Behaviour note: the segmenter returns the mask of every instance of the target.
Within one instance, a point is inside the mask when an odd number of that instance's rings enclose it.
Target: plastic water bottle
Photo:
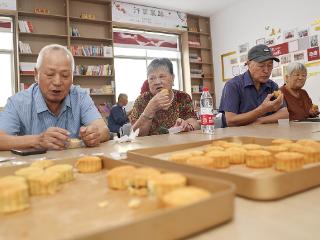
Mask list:
[[[213,104],[213,100],[208,90],[208,88],[203,88],[203,91],[200,100],[200,110],[201,128],[202,132],[206,134],[214,134],[214,123]]]

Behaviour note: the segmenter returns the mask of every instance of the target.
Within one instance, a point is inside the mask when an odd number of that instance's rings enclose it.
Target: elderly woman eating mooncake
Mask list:
[[[149,86],[149,91],[142,94],[136,99],[130,116],[129,117],[134,129],[135,130],[139,128],[139,136],[154,135],[164,133],[164,131],[172,127],[180,126],[183,131],[191,131],[200,128],[196,119],[196,115],[194,111],[192,101],[189,95],[184,92],[172,89],[174,79],[173,66],[170,60],[166,58],[158,58],[160,59],[155,59],[147,66],[147,74]]]

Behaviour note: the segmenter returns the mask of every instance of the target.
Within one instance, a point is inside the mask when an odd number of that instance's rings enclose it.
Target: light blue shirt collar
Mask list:
[[[35,92],[34,96],[35,100],[36,110],[38,114],[43,112],[47,111],[51,112],[48,108],[43,96],[41,92],[40,88],[38,84],[36,84],[37,89]],[[67,107],[71,108],[71,105],[70,94],[68,94],[63,101],[61,105],[62,107],[60,113],[60,114],[64,112],[66,110],[66,106]]]

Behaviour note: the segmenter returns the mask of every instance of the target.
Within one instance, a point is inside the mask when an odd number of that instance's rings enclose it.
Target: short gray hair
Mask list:
[[[287,67],[287,75],[290,76],[295,72],[306,72],[307,74],[307,69],[304,65],[304,64],[297,62],[294,62],[290,63]]]
[[[147,76],[153,72],[154,71],[158,69],[163,67],[167,69],[168,72],[172,75],[174,75],[173,70],[173,65],[171,61],[167,58],[156,58],[148,65],[147,70]]]
[[[71,52],[64,46],[57,44],[49,44],[51,45],[47,45],[40,50],[37,60],[36,64],[36,68],[38,71],[43,62],[44,55],[51,51],[64,51],[71,62],[71,66],[72,74],[73,76],[74,67],[75,65],[74,58]]]
[[[128,95],[124,93],[120,93],[118,96],[118,101],[122,98],[128,98]]]

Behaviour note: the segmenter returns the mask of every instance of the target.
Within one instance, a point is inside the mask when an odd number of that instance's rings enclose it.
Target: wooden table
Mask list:
[[[319,187],[277,201],[263,202],[254,201],[238,197],[236,197],[235,204],[235,217],[231,222],[191,237],[189,239],[227,239],[240,240],[257,239],[261,240],[268,239],[280,239],[284,240],[289,239],[301,239],[305,240],[310,239],[320,239],[320,189]],[[80,154],[97,153],[102,153],[109,155],[113,152],[125,152],[133,149],[158,146],[164,146],[170,144],[176,144],[234,136],[251,136],[269,138],[281,137],[294,139],[309,138],[320,140],[320,123],[290,123],[290,125],[279,125],[275,124],[263,125],[255,125],[222,129],[218,129],[214,135],[204,135],[198,131],[190,133],[185,133],[173,135],[164,135],[138,138],[135,143],[116,143],[112,141],[107,142],[96,148],[87,148],[62,151],[50,151],[44,155],[39,155],[24,157],[18,157],[8,152],[0,152],[0,156],[13,157],[27,161],[31,161],[37,158],[45,156],[49,158],[76,156]]]

